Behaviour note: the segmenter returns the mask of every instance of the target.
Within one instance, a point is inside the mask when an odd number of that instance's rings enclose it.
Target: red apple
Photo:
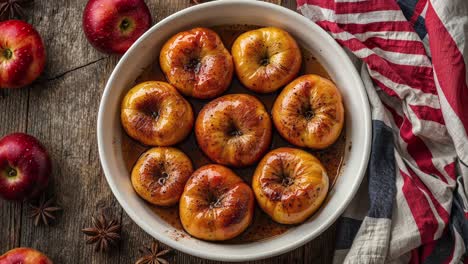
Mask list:
[[[46,58],[46,54],[43,42],[38,32],[29,24],[23,21],[17,20],[9,20],[0,23],[0,88],[19,88],[31,84],[44,70]]]
[[[0,196],[9,200],[19,200],[36,197],[46,188],[49,180],[49,176],[51,172],[51,162],[48,153],[41,143],[35,138],[29,135],[22,133],[13,133],[0,139]]]
[[[124,54],[128,49],[150,26],[152,22],[150,11],[143,0],[90,0],[85,8],[83,16],[83,28],[87,38],[92,45],[101,52],[112,54]]]
[[[0,256],[0,264],[54,264],[47,256],[40,252],[34,249],[28,248],[17,248],[11,250]]]

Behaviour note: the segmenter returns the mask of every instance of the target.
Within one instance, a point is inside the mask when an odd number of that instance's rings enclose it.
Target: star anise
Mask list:
[[[89,237],[85,240],[87,244],[96,244],[95,249],[96,251],[103,252],[108,251],[111,246],[117,246],[117,243],[120,239],[120,233],[121,225],[116,220],[108,221],[104,215],[102,214],[96,218],[92,216],[92,223],[93,227],[85,228],[81,231]]]
[[[24,18],[24,8],[34,0],[0,0],[0,21],[16,18]]]
[[[60,207],[52,205],[54,204],[54,199],[52,198],[46,200],[45,194],[41,196],[41,197],[37,204],[28,203],[31,209],[30,219],[31,218],[35,219],[34,220],[34,226],[38,226],[41,222],[48,227],[50,220],[55,220],[55,216],[53,214],[54,212],[62,210]]]
[[[134,264],[169,264],[169,261],[168,261],[162,257],[167,257],[167,256],[171,251],[171,249],[160,250],[159,248],[159,244],[157,241],[153,241],[151,247],[146,247],[142,250],[140,250],[141,253],[146,255],[137,260],[138,261]]]

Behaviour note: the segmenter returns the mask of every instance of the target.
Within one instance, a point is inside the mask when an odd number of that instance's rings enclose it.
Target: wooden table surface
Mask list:
[[[87,0],[58,0],[54,1],[35,1],[26,12],[26,19],[35,26],[42,36],[48,53],[46,70],[37,82],[31,86],[23,89],[0,91],[0,137],[12,132],[26,132],[38,138],[47,148],[53,161],[53,176],[47,193],[54,196],[64,211],[58,215],[57,221],[49,227],[41,226],[35,227],[32,220],[28,218],[29,208],[26,203],[0,201],[0,253],[16,247],[32,247],[44,252],[56,263],[98,263],[134,263],[140,254],[138,249],[151,243],[152,238],[136,225],[124,212],[110,190],[103,174],[99,161],[96,137],[96,126],[98,107],[105,84],[120,57],[100,54],[88,44],[81,27],[82,13]],[[95,253],[92,246],[85,245],[85,237],[80,230],[91,225],[91,217],[100,213],[104,212],[111,217],[122,221],[122,240],[117,248],[107,253]],[[334,245],[335,225],[316,239],[302,247],[281,256],[251,263],[330,263]],[[152,13],[154,23],[173,13],[192,5],[189,0],[146,0]],[[170,263],[218,263],[190,256],[176,251]],[[272,1],[295,10],[295,0]]]

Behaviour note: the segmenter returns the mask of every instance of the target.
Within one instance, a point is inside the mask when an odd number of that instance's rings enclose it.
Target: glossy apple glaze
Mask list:
[[[243,243],[256,241],[272,237],[283,233],[295,226],[279,224],[270,219],[258,206],[255,207],[254,220],[252,224],[247,230],[237,237],[223,243]],[[320,160],[326,168],[332,188],[341,171],[346,146],[345,131],[345,127],[340,137],[333,145],[324,150],[319,151],[307,150]],[[195,136],[193,130],[188,138],[176,146],[188,155],[191,159],[195,169],[207,164],[213,163],[201,152],[197,145]],[[133,140],[123,132],[122,145],[123,154],[130,177],[131,171],[138,158],[148,147],[144,146]],[[225,46],[230,50],[232,44],[236,38],[240,34],[249,30],[259,28],[258,26],[242,25],[227,25],[225,26],[217,26],[211,28],[219,34]],[[234,75],[233,81],[230,87],[225,94],[234,93],[244,93],[254,95],[262,101],[270,113],[275,99],[281,90],[271,94],[256,94],[243,87]],[[301,47],[303,58],[303,63],[300,75],[311,73],[320,75],[329,79],[328,73],[310,52]],[[168,208],[155,206],[148,204],[158,216],[166,221],[175,228],[182,231],[183,229],[179,219],[178,206]],[[164,76],[160,69],[158,59],[136,80],[135,84],[145,81],[166,81]],[[285,146],[294,147],[283,139],[273,127],[272,145],[270,150]],[[255,166],[241,169],[232,169],[250,185]],[[188,98],[193,107],[196,115],[209,100],[203,100]]]

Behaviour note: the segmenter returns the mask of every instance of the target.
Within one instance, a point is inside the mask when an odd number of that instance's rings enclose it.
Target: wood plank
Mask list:
[[[287,2],[289,1],[277,0],[265,0],[265,2],[268,2],[273,3],[278,5],[282,5],[282,2]]]
[[[310,242],[304,246],[304,260],[307,260],[307,263],[332,263],[333,258],[333,254],[335,246],[336,228],[336,223],[335,223],[316,239]]]
[[[0,138],[14,132],[27,132],[28,117],[27,119],[29,103],[28,102],[30,87],[26,87],[21,89],[0,89]],[[20,239],[23,202],[13,202],[0,199],[0,242],[0,254],[15,247],[19,247],[21,242]]]
[[[17,132],[26,132],[28,104],[28,99],[29,89],[0,90],[0,138],[10,133]],[[22,202],[13,202],[0,199],[0,253],[20,245],[21,218]]]
[[[95,132],[96,114],[102,89],[106,78],[95,73],[101,73],[106,66],[106,61],[102,61],[91,66],[76,71],[65,76],[59,80],[48,82],[46,87],[38,87],[31,93],[29,118],[30,122],[29,131],[38,136],[48,149],[53,159],[53,168],[52,181],[47,192],[55,194],[58,203],[62,205],[64,212],[59,217],[57,223],[51,227],[33,226],[32,220],[25,217],[29,212],[26,207],[23,211],[21,242],[22,246],[34,247],[44,252],[50,256],[58,263],[114,263],[118,262],[118,254],[94,254],[92,246],[85,246],[84,240],[85,236],[79,231],[83,228],[91,225],[91,217],[97,215],[102,211],[112,218],[121,219],[121,208],[111,193],[100,167]]]
[[[297,4],[296,0],[283,0],[281,4],[282,6],[292,10],[295,11],[297,11]]]
[[[40,83],[34,84],[29,97],[28,132],[36,136],[45,144],[51,155],[53,162],[53,173],[48,192],[56,195],[58,203],[64,208],[64,213],[58,217],[57,223],[50,227],[34,227],[32,220],[26,217],[29,213],[28,207],[23,208],[22,216],[21,245],[36,248],[46,253],[57,263],[117,263],[119,258],[119,249],[114,250],[111,254],[95,254],[92,247],[85,245],[81,228],[91,225],[91,216],[96,215],[101,211],[119,219],[121,215],[121,209],[112,194],[103,176],[99,163],[96,140],[96,118],[99,102],[104,85],[117,59],[99,59],[107,56],[98,53],[87,43],[81,28],[81,17],[85,1],[62,0],[60,5],[52,6],[46,1],[35,1],[34,12],[30,14],[33,23],[41,34],[47,46],[48,60],[47,69]]]

